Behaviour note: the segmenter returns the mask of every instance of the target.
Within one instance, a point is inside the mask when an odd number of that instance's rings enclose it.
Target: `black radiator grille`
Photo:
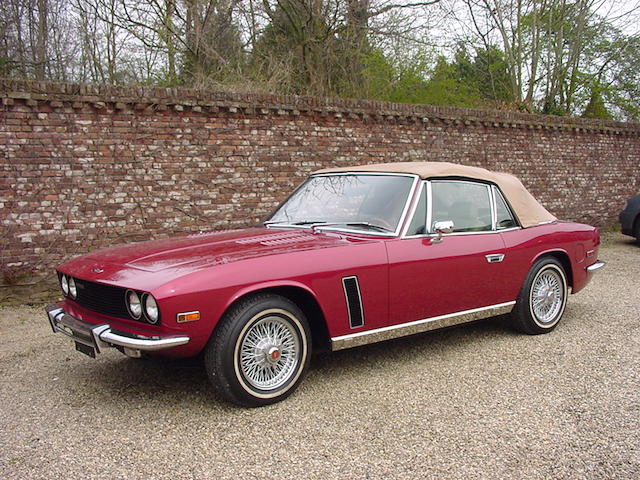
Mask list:
[[[78,293],[75,301],[86,309],[117,318],[132,319],[129,314],[126,306],[125,299],[126,289],[82,280],[75,278]]]
[[[346,277],[342,279],[348,309],[350,325],[351,328],[361,327],[364,323],[364,319],[360,293],[357,277]]]

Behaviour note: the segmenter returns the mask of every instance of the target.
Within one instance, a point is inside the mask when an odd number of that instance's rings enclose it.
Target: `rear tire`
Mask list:
[[[566,304],[568,290],[565,270],[561,263],[551,257],[543,257],[535,262],[528,274],[518,298],[512,314],[514,327],[521,332],[532,335],[551,332],[557,325],[563,315]]]
[[[304,313],[291,301],[278,295],[263,294],[249,297],[235,305],[224,315],[205,349],[204,361],[208,377],[216,389],[227,401],[246,407],[256,407],[275,403],[284,399],[294,391],[301,381],[308,366],[311,352],[311,339],[309,326]]]

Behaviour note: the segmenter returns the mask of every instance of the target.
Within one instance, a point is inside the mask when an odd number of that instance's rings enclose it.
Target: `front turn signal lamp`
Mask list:
[[[196,321],[200,319],[200,312],[198,311],[191,311],[193,312],[178,313],[177,316],[177,321],[178,323],[182,323]]]

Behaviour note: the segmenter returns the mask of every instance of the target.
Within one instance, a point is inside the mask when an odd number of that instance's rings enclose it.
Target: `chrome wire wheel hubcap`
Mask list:
[[[260,390],[272,390],[277,389],[287,383],[295,373],[299,363],[300,351],[300,338],[292,325],[278,316],[271,315],[260,319],[248,329],[241,342],[239,354],[240,368],[243,376],[251,386]]]
[[[531,291],[531,309],[536,318],[541,324],[546,325],[553,323],[557,318],[562,309],[564,300],[564,282],[559,273],[553,270],[545,270],[537,276]]]

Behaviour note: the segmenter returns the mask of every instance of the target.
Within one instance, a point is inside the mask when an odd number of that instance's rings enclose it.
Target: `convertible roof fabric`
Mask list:
[[[478,179],[496,184],[502,191],[518,218],[522,226],[526,228],[558,220],[547,211],[526,189],[517,177],[507,173],[493,172],[483,168],[456,164],[447,162],[398,162],[323,169],[313,173],[316,174],[362,172],[414,174],[424,179],[447,178],[455,178]]]

